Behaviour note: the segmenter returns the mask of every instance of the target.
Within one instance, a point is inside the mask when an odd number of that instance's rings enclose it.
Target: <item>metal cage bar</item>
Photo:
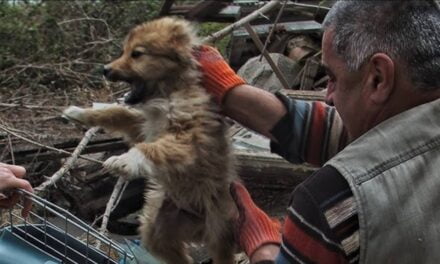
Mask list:
[[[32,193],[19,189],[17,192],[21,194],[24,199],[30,199],[33,203],[33,208],[29,215],[32,222],[13,212],[13,208],[9,210],[9,222],[6,226],[9,232],[17,238],[31,246],[58,260],[62,263],[112,263],[116,264],[121,263],[111,257],[113,253],[125,262],[129,259],[133,259],[133,256],[115,242],[100,233],[89,225],[66,210]],[[92,240],[99,241],[107,248],[103,251],[94,247]],[[80,233],[85,237],[85,242],[75,237],[72,232]],[[58,218],[59,224],[51,222]],[[20,204],[15,208],[23,208]]]

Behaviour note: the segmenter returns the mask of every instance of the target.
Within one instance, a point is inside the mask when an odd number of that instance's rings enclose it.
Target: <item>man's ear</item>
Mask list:
[[[371,84],[370,98],[373,102],[378,104],[382,104],[388,100],[394,89],[395,79],[395,66],[393,60],[387,55],[383,53],[376,53],[371,57],[369,62],[371,66],[370,78]]]

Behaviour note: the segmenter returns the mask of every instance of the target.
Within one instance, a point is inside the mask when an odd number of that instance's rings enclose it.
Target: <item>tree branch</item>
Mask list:
[[[202,40],[205,43],[211,43],[216,41],[224,37],[231,32],[236,29],[257,18],[263,14],[268,12],[279,5],[280,4],[280,0],[272,0],[262,7],[260,9],[256,10],[247,16],[230,25],[219,31],[218,31]]]
[[[67,155],[71,156],[74,154],[67,151],[59,149],[42,144],[29,139],[19,135],[13,132],[4,126],[0,125],[0,129],[1,129],[10,134],[27,142],[40,147],[55,151],[59,153],[67,154]],[[81,155],[78,155],[79,158],[90,161],[96,163],[101,164],[104,162],[95,159],[86,157]]]
[[[122,196],[126,186],[128,184],[128,180],[127,182],[124,177],[120,176],[114,187],[113,191],[108,202],[104,213],[103,218],[99,232],[104,236],[106,232],[110,214],[116,206],[118,202]],[[101,240],[98,240],[96,244],[96,248],[100,248],[101,244]]]
[[[84,149],[92,137],[95,136],[99,129],[98,127],[91,127],[85,134],[85,135],[72,154],[63,165],[60,169],[44,182],[34,189],[37,193],[41,192],[47,188],[47,187],[52,185],[56,183],[66,172],[70,170],[76,161],[79,157],[79,155]]]

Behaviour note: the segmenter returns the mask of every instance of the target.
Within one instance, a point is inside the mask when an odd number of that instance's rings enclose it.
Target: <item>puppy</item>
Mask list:
[[[133,145],[127,153],[109,158],[104,164],[105,168],[121,172],[129,178],[146,176],[155,188],[146,190],[146,200],[141,219],[142,224],[139,229],[143,245],[154,255],[169,264],[183,264],[192,262],[185,249],[185,244],[189,242],[198,242],[206,245],[215,264],[234,264],[233,255],[235,248],[231,212],[236,212],[236,208],[229,191],[230,183],[237,178],[232,150],[227,133],[227,127],[217,105],[200,85],[201,74],[198,70],[198,63],[191,54],[199,43],[192,25],[183,19],[167,17],[147,22],[131,30],[124,42],[123,53],[119,58],[105,66],[104,73],[110,81],[125,81],[131,84],[131,90],[124,102],[130,107],[114,106],[99,110],[87,109],[71,106],[64,111],[65,116],[90,126],[99,126],[111,132],[120,133]]]

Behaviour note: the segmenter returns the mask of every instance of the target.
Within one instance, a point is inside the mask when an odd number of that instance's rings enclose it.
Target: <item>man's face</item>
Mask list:
[[[352,140],[360,136],[366,131],[365,129],[367,114],[367,110],[363,94],[363,87],[365,83],[365,80],[362,69],[356,72],[349,72],[345,63],[336,53],[332,47],[333,31],[326,31],[323,36],[322,53],[322,62],[327,72],[329,79],[327,86],[327,91],[326,100],[327,104],[335,106],[342,119],[350,137]]]

